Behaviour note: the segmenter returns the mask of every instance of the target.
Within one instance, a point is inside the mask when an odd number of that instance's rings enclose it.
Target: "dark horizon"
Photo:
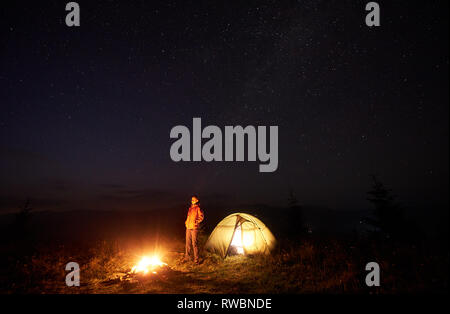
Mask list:
[[[198,194],[208,202],[230,206],[249,204],[286,205],[289,191],[293,190],[300,204],[322,206],[334,209],[365,210],[371,208],[365,194],[371,187],[370,174],[376,174],[406,208],[424,208],[438,219],[449,205],[448,136],[448,34],[447,3],[409,2],[407,6],[400,3],[383,2],[382,28],[370,29],[364,25],[364,3],[356,1],[265,2],[258,5],[239,3],[206,7],[194,2],[127,3],[101,2],[82,2],[82,19],[80,28],[68,28],[64,23],[64,5],[56,2],[27,4],[27,10],[10,3],[2,7],[1,95],[0,146],[0,213],[16,212],[29,197],[36,210],[130,210],[162,208],[188,202],[191,194]],[[192,127],[193,117],[201,117],[203,125],[279,125],[279,168],[274,173],[258,173],[258,162],[173,162],[169,156],[171,128],[177,125]]]

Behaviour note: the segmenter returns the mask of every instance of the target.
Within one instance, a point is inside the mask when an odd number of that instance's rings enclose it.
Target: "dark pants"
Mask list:
[[[186,229],[186,239],[185,254],[185,258],[187,258],[192,255],[191,252],[191,243],[193,248],[194,254],[194,261],[198,261],[198,242],[197,240],[198,230],[192,229]]]

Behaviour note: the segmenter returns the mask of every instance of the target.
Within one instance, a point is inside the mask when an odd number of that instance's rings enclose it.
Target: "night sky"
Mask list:
[[[381,1],[381,27],[371,29],[365,25],[365,1],[229,1],[219,2],[179,1],[78,1],[81,8],[81,27],[65,26],[65,1],[39,1],[1,4],[0,127],[0,212],[17,211],[28,196],[37,210],[150,209],[188,202],[191,193],[197,193],[202,201],[234,207],[256,204],[287,205],[288,193],[291,188],[301,204],[312,204],[338,209],[360,209],[370,207],[365,194],[371,187],[370,175],[375,174],[399,196],[399,200],[407,206],[423,206],[431,209],[448,205],[448,123],[449,115],[448,82],[448,3],[444,1]],[[170,129],[178,124],[192,128],[192,117],[201,117],[203,125],[256,125],[279,125],[279,167],[275,173],[259,173],[258,162],[172,162],[168,151],[174,140],[169,138]]]

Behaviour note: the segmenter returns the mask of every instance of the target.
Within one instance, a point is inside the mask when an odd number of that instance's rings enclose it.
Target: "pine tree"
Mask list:
[[[370,196],[366,199],[374,205],[373,218],[367,218],[366,222],[373,226],[388,237],[393,237],[399,234],[403,230],[404,224],[402,211],[400,207],[396,202],[396,196],[392,194],[392,190],[385,187],[374,174],[372,176],[373,184],[371,190],[366,193]]]
[[[289,208],[293,208],[297,206],[298,205],[298,201],[294,194],[294,192],[291,188],[289,191],[288,204]]]
[[[288,217],[289,233],[292,235],[299,235],[303,232],[304,226],[303,208],[299,205],[298,204],[298,200],[295,195],[293,190],[291,189],[289,190],[288,203],[288,207],[289,219]]]

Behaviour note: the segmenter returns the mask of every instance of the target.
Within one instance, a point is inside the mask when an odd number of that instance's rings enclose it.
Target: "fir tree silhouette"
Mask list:
[[[367,200],[374,205],[373,217],[368,217],[364,220],[369,224],[376,228],[377,231],[388,237],[396,237],[401,234],[404,229],[403,211],[396,201],[396,196],[392,194],[392,190],[385,187],[383,183],[374,175],[371,176],[373,182],[371,190],[367,192],[368,196]]]
[[[291,188],[289,191],[288,201],[289,221],[289,233],[293,235],[300,235],[304,230],[304,226],[303,207],[298,204],[298,200],[295,195],[294,191]]]

